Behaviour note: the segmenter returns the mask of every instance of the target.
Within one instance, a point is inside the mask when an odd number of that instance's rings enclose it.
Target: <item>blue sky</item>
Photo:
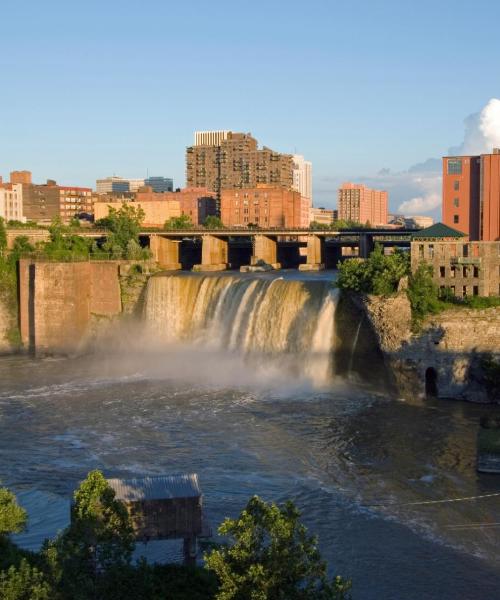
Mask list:
[[[300,152],[313,162],[315,204],[333,206],[339,181],[353,179],[389,188],[393,209],[439,183],[423,183],[407,172],[411,166],[442,155],[464,142],[464,118],[483,109],[490,99],[500,96],[499,0],[433,0],[283,1],[150,1],[3,1],[1,5],[0,64],[0,174],[7,176],[11,169],[31,169],[37,182],[51,177],[64,184],[95,185],[95,178],[114,174],[138,178],[147,174],[173,176],[175,185],[184,185],[184,152],[196,129],[228,129],[251,132],[262,143],[282,152]],[[432,164],[433,177],[438,177],[437,163]]]

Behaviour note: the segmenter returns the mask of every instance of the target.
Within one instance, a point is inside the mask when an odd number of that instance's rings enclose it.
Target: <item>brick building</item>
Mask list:
[[[96,221],[108,216],[110,207],[119,210],[125,204],[132,206],[135,208],[141,208],[144,212],[144,219],[142,225],[145,227],[163,227],[166,221],[170,219],[181,215],[180,200],[144,200],[131,202],[126,200],[122,201],[103,201],[102,196],[100,200],[94,203],[94,216]]]
[[[303,197],[296,191],[264,184],[260,184],[254,187],[250,187],[237,190],[223,189],[221,196],[221,219],[225,226],[246,227],[253,225],[264,227],[305,228],[309,226],[310,200]]]
[[[215,193],[219,204],[222,190],[233,189],[253,188],[259,184],[267,184],[292,190],[294,182],[293,175],[294,164],[292,155],[278,153],[266,147],[258,148],[257,140],[248,133],[218,132],[196,132],[195,137],[195,145],[187,148],[186,155],[186,177],[187,187],[203,187]]]
[[[433,267],[433,277],[436,284],[442,290],[448,287],[456,297],[475,296],[493,296],[500,295],[500,242],[491,242],[469,241],[466,235],[441,223],[438,223],[413,235],[411,246],[411,262],[412,268],[414,272],[423,261]]]
[[[338,215],[340,220],[352,221],[364,224],[368,223],[373,226],[384,225],[388,223],[388,192],[372,189],[360,184],[348,183],[343,183],[338,192]]]
[[[317,223],[322,225],[326,225],[331,226],[338,218],[338,210],[326,209],[322,207],[315,208],[311,207],[310,210],[310,223]]]
[[[163,201],[167,202],[171,201],[180,202],[181,215],[188,215],[191,219],[192,223],[196,225],[202,225],[208,215],[216,215],[216,196],[214,192],[210,192],[205,188],[186,188],[173,192],[155,193],[150,186],[145,186],[136,193],[136,202],[153,201]]]
[[[459,230],[468,235],[471,240],[494,241],[500,239],[500,149],[494,149],[492,154],[487,154],[471,156],[463,156],[443,157],[443,192],[442,219],[444,223]]]

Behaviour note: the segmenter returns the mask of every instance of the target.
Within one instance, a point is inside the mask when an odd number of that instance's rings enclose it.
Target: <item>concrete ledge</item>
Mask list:
[[[218,264],[198,264],[193,266],[192,271],[197,272],[211,272],[222,271],[227,270],[229,264],[225,263]]]
[[[165,264],[161,264],[159,265],[162,270],[169,271],[174,271],[183,269],[181,263],[169,263]]]
[[[272,263],[274,264],[256,265],[244,265],[240,267],[240,272],[244,273],[253,272],[267,272],[275,270],[281,270],[281,263]]]
[[[325,265],[322,263],[316,263],[312,264],[304,263],[305,264],[300,264],[298,268],[300,272],[301,271],[320,271],[325,269]]]

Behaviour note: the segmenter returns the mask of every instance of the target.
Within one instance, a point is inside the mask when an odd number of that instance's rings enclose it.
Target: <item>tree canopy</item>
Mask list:
[[[192,229],[194,225],[193,224],[190,216],[185,214],[177,217],[172,217],[165,222],[164,227],[166,229],[174,229],[183,230]]]

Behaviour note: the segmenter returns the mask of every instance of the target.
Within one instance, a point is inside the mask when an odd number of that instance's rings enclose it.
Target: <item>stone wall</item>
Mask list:
[[[13,349],[11,344],[9,340],[9,334],[13,326],[15,325],[13,316],[12,316],[11,312],[5,302],[0,298],[0,355],[3,354],[10,353]]]
[[[22,259],[19,266],[20,324],[22,342],[25,348],[38,352],[65,353],[79,351],[88,341],[92,316],[111,318],[121,313],[121,296],[117,261],[97,262],[48,262]]]
[[[457,307],[427,318],[418,334],[411,331],[411,311],[409,302],[405,293],[401,293],[394,297],[386,298],[371,296],[362,299],[352,296],[353,302],[362,307],[375,334],[399,393],[407,399],[432,393],[432,384],[436,387],[437,396],[441,398],[459,399],[480,402],[500,402],[500,398],[494,398],[488,394],[482,364],[485,357],[492,356],[500,359],[500,307],[479,310]]]

